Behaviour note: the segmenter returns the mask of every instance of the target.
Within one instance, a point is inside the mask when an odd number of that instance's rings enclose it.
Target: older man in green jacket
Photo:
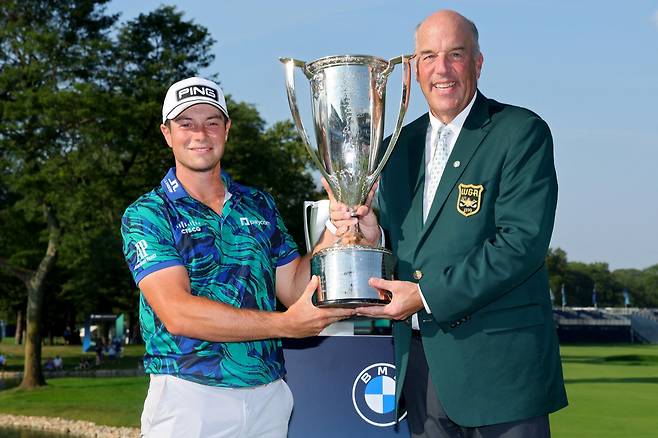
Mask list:
[[[405,127],[381,178],[379,190],[380,222],[398,262],[397,281],[370,279],[373,286],[393,293],[390,305],[356,309],[359,314],[393,319],[397,374],[396,402],[403,392],[413,437],[550,437],[548,414],[567,405],[557,340],[548,289],[548,274],[544,261],[553,228],[557,194],[551,133],[546,123],[531,111],[488,99],[476,89],[483,61],[479,46],[476,25],[454,11],[439,11],[422,22],[416,32],[416,76],[430,111]],[[370,212],[358,220],[367,239],[378,242],[380,233],[375,216]],[[332,219],[339,227],[357,219],[350,219],[344,205],[332,203]]]

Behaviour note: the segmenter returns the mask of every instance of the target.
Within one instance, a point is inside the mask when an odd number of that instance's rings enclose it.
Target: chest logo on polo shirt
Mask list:
[[[483,193],[484,189],[483,185],[465,184],[460,183],[458,188],[459,192],[457,202],[457,211],[464,216],[467,217],[474,215],[479,212],[483,198]]]
[[[193,220],[188,221],[190,222],[182,221],[176,224],[176,229],[180,230],[181,234],[192,234],[201,231],[201,224]]]
[[[244,226],[248,226],[257,225],[266,226],[270,225],[270,222],[265,220],[255,220],[244,217],[240,217],[240,225]]]

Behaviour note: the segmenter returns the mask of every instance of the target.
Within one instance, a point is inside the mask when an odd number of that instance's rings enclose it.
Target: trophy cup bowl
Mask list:
[[[390,60],[366,55],[344,55],[324,57],[308,63],[290,58],[279,58],[285,66],[286,86],[289,105],[298,132],[313,161],[327,181],[336,199],[353,210],[364,203],[370,190],[379,176],[397,141],[408,105],[411,76],[410,62],[413,57],[404,55]],[[370,277],[393,279],[395,260],[390,250],[359,244],[362,237],[358,229],[348,231],[350,239],[340,240],[333,246],[320,251],[311,258],[311,273],[319,276],[320,284],[315,298],[317,307],[357,307],[365,305],[386,305],[389,301],[367,283]],[[402,93],[397,122],[386,150],[382,151],[387,78],[397,64],[403,64]],[[310,82],[312,114],[317,148],[312,146],[302,122],[297,104],[294,75],[295,67],[299,67]]]

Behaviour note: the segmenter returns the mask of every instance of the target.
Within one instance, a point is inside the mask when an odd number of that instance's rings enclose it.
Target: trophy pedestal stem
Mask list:
[[[364,245],[366,241],[365,237],[361,231],[358,222],[357,224],[348,226],[348,228],[344,234],[340,236],[334,245],[334,247],[343,247],[353,245]]]

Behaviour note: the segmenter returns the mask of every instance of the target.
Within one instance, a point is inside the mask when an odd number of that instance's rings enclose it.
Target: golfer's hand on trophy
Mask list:
[[[360,307],[356,308],[357,315],[375,318],[381,318],[397,320],[404,320],[423,308],[423,303],[418,284],[412,282],[393,280],[388,280],[372,277],[369,281],[369,285],[377,289],[382,297],[390,297],[391,301],[386,306],[374,306]]]
[[[285,322],[283,334],[287,337],[292,338],[301,338],[311,336],[316,336],[327,326],[334,323],[354,316],[355,312],[353,309],[333,308],[318,308],[312,302],[312,297],[319,286],[319,276],[313,275],[299,299],[289,307],[285,313]]]
[[[343,238],[343,243],[348,244],[363,243],[375,247],[379,245],[381,238],[381,229],[378,224],[377,218],[371,207],[378,184],[378,180],[372,187],[367,197],[364,205],[357,206],[355,210],[356,216],[351,215],[349,207],[345,204],[337,201],[333,194],[331,189],[325,178],[322,178],[322,184],[328,194],[330,201],[330,219],[336,228],[336,236]],[[345,234],[351,226],[357,225],[365,238],[365,242],[352,242],[348,240],[353,237]]]

